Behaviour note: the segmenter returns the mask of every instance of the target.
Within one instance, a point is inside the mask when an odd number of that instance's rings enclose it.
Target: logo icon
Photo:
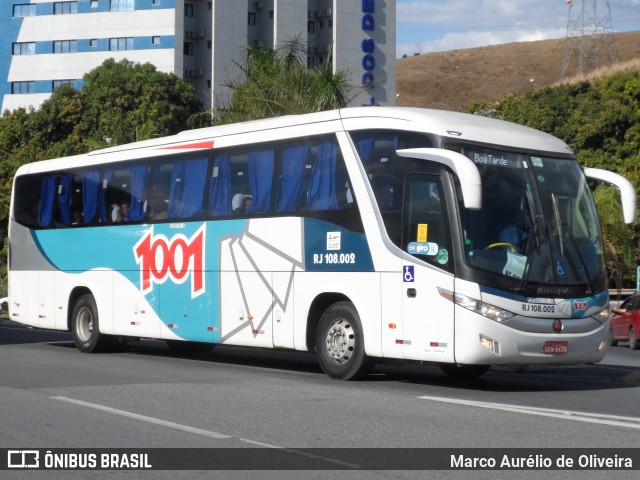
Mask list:
[[[154,235],[153,227],[149,228],[133,248],[136,261],[140,266],[140,288],[144,295],[152,291],[154,283],[161,284],[170,279],[177,284],[182,284],[191,276],[191,297],[194,298],[205,292],[204,273],[205,247],[205,225],[203,224],[189,239],[183,234],[176,234],[170,240],[162,234]]]
[[[558,319],[557,319],[553,322],[552,327],[554,332],[557,333],[561,333],[563,329],[563,325],[561,321]]]
[[[7,457],[7,467],[11,469],[16,468],[28,469],[33,468],[39,468],[39,450],[8,450]]]

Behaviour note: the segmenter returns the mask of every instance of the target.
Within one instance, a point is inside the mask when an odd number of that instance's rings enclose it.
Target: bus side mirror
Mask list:
[[[482,207],[482,201],[481,180],[480,173],[474,162],[465,156],[456,152],[448,150],[433,148],[418,148],[416,149],[405,149],[396,151],[399,156],[415,158],[421,159],[442,164],[453,170],[460,182],[462,191],[463,201],[466,208],[472,210],[480,210]]]
[[[634,222],[636,217],[637,200],[635,190],[633,186],[627,179],[620,175],[606,170],[593,168],[584,168],[584,173],[587,178],[609,184],[617,188],[620,192],[624,220],[626,224],[630,224]]]

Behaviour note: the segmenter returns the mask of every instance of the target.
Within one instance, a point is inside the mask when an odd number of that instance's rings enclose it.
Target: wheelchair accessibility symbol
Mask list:
[[[556,273],[559,277],[563,277],[567,275],[567,265],[563,260],[560,260],[556,261]]]
[[[403,279],[404,282],[414,282],[414,266],[404,266]]]

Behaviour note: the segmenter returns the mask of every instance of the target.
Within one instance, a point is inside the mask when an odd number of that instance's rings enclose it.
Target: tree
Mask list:
[[[331,61],[326,61],[319,69],[307,69],[306,64],[306,47],[298,38],[276,48],[266,45],[255,47],[245,47],[243,61],[236,64],[241,73],[240,78],[227,84],[232,92],[231,101],[216,108],[214,123],[224,124],[292,114],[300,114],[345,107],[348,102],[349,89],[347,83],[348,72],[342,69],[333,74]]]
[[[158,72],[154,66],[148,63],[140,64],[124,60],[117,62],[109,58],[101,66],[86,74],[84,78],[85,84],[79,93],[83,108],[81,119],[77,126],[76,132],[84,136],[85,143],[96,145],[107,143],[113,145],[121,144],[143,139],[141,133],[147,138],[174,134],[187,128],[187,121],[191,116],[200,112],[204,108],[191,85],[172,74]]]

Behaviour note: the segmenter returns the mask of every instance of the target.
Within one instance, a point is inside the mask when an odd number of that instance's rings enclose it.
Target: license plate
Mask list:
[[[568,353],[568,342],[564,341],[565,342],[546,342],[543,346],[543,354],[548,355],[560,355]]]

